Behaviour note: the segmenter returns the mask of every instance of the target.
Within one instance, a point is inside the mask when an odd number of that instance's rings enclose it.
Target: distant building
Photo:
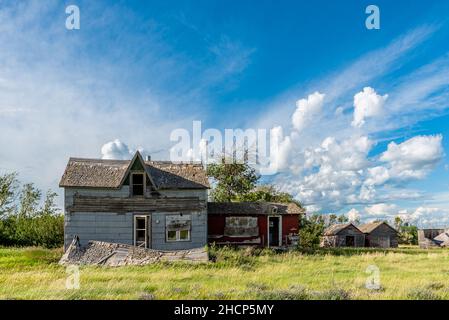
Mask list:
[[[426,249],[430,248],[443,247],[449,247],[449,229],[419,229],[418,232],[418,240],[420,248]]]
[[[365,247],[376,247],[383,248],[398,247],[398,231],[385,222],[373,222],[371,223],[363,224],[358,227],[365,235]]]
[[[333,225],[327,228],[324,232],[321,242],[320,247],[365,247],[365,234],[360,230],[354,224],[350,223],[340,224]]]

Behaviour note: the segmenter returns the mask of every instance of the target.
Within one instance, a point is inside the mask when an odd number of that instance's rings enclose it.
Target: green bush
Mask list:
[[[0,244],[8,246],[42,246],[48,248],[62,247],[64,239],[64,232],[63,228],[64,222],[64,217],[61,215],[41,215],[43,216],[31,217],[18,217],[12,216],[0,222]]]
[[[41,204],[42,192],[31,183],[23,184],[19,189],[19,183],[16,172],[4,175],[0,175],[0,245],[7,246],[41,246],[50,248],[63,246],[64,232],[64,219],[62,214],[60,214],[55,202],[56,193],[48,191]]]
[[[435,293],[430,289],[426,288],[415,288],[408,293],[407,297],[412,300],[441,300],[441,297]]]
[[[334,288],[324,291],[318,292],[315,294],[315,298],[319,300],[350,300],[350,293],[346,290],[338,288]]]

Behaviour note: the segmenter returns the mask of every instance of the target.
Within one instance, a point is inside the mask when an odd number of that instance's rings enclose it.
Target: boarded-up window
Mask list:
[[[246,217],[226,217],[224,233],[225,236],[236,237],[241,237],[258,236],[259,234],[258,221],[257,217],[250,217],[244,216]]]
[[[180,214],[178,215],[166,215],[166,239],[168,242],[175,241],[190,241],[191,221],[191,215]]]

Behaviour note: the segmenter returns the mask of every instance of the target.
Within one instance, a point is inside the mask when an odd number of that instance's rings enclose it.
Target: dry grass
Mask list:
[[[216,262],[197,265],[181,263],[162,263],[140,267],[136,266],[113,268],[86,266],[80,268],[80,289],[66,289],[67,272],[65,268],[56,264],[63,251],[34,248],[0,248],[0,299],[449,299],[449,250],[436,249],[427,251],[409,247],[391,250],[322,250],[309,255],[298,252],[276,253],[266,250],[237,251],[229,249],[211,250],[211,255]],[[369,265],[377,266],[380,271],[380,290],[368,290],[365,285],[368,275],[366,271]]]

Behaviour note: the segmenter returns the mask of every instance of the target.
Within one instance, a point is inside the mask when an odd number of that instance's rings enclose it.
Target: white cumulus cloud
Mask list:
[[[370,87],[365,87],[361,92],[357,93],[354,97],[354,118],[351,126],[358,127],[362,127],[365,122],[365,118],[379,116],[382,112],[383,106],[385,102],[389,95],[384,95],[382,96],[378,95],[374,89]]]
[[[375,216],[390,216],[395,214],[398,213],[398,209],[397,205],[393,204],[379,203],[380,204],[376,204],[366,207],[365,206],[365,211],[368,215]]]
[[[118,139],[105,143],[101,148],[101,159],[127,160],[131,159],[136,151],[143,153],[145,151],[141,148],[137,148],[137,150],[130,149],[128,145]]]
[[[292,117],[292,123],[294,128],[298,131],[302,131],[308,124],[313,118],[313,117],[321,111],[322,106],[325,95],[318,92],[313,92],[315,93],[309,95],[307,99],[301,99],[296,102],[296,109]]]
[[[354,222],[359,220],[361,215],[360,216],[360,212],[357,209],[353,208],[352,209],[348,211],[347,216],[350,222]]]
[[[416,179],[420,179],[426,176],[438,163],[445,153],[442,146],[442,135],[430,136],[417,136],[399,144],[392,142],[389,144],[387,150],[381,155],[380,160],[386,162],[390,165],[389,172],[390,176],[401,180]]]

